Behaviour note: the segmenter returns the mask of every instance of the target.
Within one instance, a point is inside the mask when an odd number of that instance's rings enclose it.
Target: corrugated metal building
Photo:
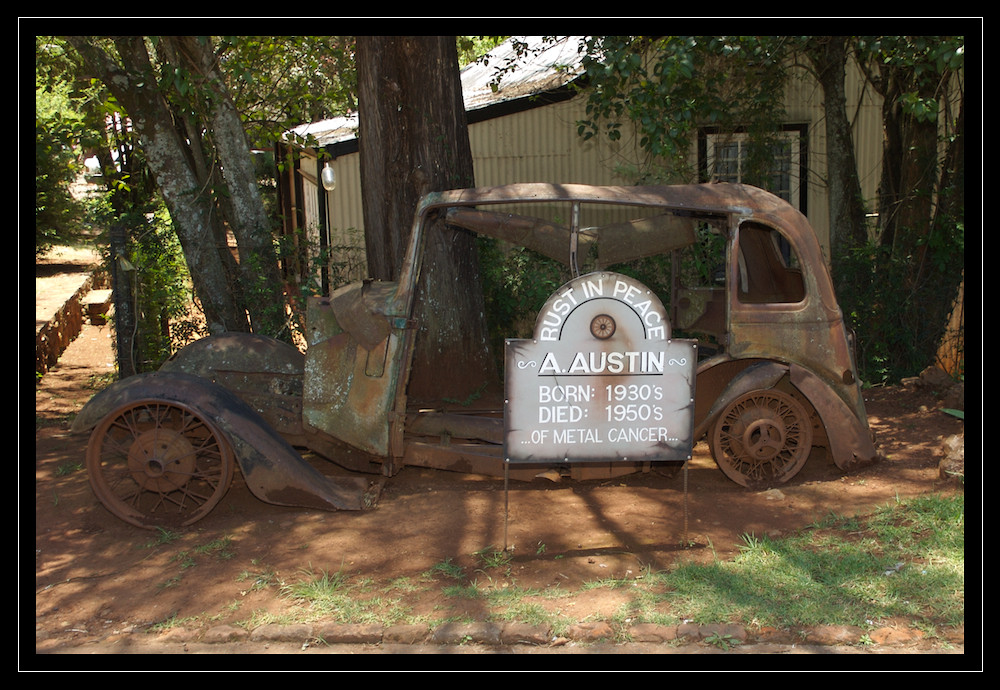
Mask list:
[[[586,118],[586,98],[571,86],[583,71],[578,51],[579,37],[568,37],[554,44],[545,44],[540,37],[518,37],[534,49],[518,60],[509,41],[492,53],[488,64],[473,63],[462,71],[476,185],[487,186],[519,182],[552,182],[600,184],[631,184],[627,171],[635,168],[642,155],[637,144],[626,136],[614,143],[596,137],[586,141],[577,134],[577,122]],[[365,277],[363,230],[356,115],[299,126],[278,148],[279,160],[292,161],[279,184],[287,235],[304,230],[310,245],[337,248],[332,281],[338,283]],[[829,233],[825,154],[826,148],[821,87],[809,78],[790,80],[785,95],[787,168],[773,191],[784,196],[808,216],[824,249],[828,248]],[[848,113],[853,114],[856,152],[863,192],[872,209],[880,172],[881,148],[881,103],[856,72],[847,74]],[[740,136],[704,130],[691,150],[691,161],[706,179],[739,180]],[[497,66],[516,59],[518,66],[495,85]],[[328,166],[337,183],[325,192],[321,183],[323,168]],[[307,135],[313,138],[311,147],[302,145]]]

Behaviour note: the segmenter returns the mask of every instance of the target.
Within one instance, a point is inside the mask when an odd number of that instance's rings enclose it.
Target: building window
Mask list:
[[[749,135],[742,132],[721,132],[708,129],[702,130],[699,140],[699,166],[704,180],[753,184],[764,188],[787,201],[805,214],[806,197],[803,176],[806,169],[805,152],[805,125],[792,125],[786,127],[780,135],[779,140],[771,145],[766,167],[761,174],[752,174],[749,159]]]

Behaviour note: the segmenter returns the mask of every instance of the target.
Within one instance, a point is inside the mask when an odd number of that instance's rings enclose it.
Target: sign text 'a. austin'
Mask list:
[[[669,320],[659,299],[648,288],[626,276],[608,272],[583,275],[560,288],[539,311],[532,340],[507,340],[506,362],[505,456],[509,462],[562,462],[687,460],[691,454],[696,351],[693,341],[670,340]]]

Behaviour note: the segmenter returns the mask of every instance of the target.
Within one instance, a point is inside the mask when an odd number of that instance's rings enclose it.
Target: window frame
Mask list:
[[[807,216],[808,186],[806,177],[808,169],[807,124],[784,124],[780,136],[791,144],[791,163],[789,172],[790,186],[788,203]],[[733,131],[712,127],[699,128],[698,141],[698,166],[700,179],[705,183],[714,179],[712,168],[715,158],[715,146],[717,142],[725,140],[741,143],[749,139],[749,135],[743,127]],[[726,181],[742,181],[738,179]]]

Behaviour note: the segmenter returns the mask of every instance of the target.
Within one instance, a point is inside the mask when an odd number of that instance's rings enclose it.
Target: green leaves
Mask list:
[[[167,65],[160,82],[160,86],[165,90],[173,89],[181,96],[186,98],[191,94],[193,87],[188,71],[179,67]]]
[[[780,37],[714,37],[670,36],[653,39],[639,36],[606,36],[590,39],[584,65],[590,82],[587,110],[588,118],[577,123],[579,135],[586,139],[603,134],[611,141],[620,141],[630,125],[635,128],[638,144],[649,156],[650,162],[683,170],[696,128],[705,124],[754,124],[754,129],[763,130],[777,128],[782,110],[775,102],[774,94],[784,81]]]

